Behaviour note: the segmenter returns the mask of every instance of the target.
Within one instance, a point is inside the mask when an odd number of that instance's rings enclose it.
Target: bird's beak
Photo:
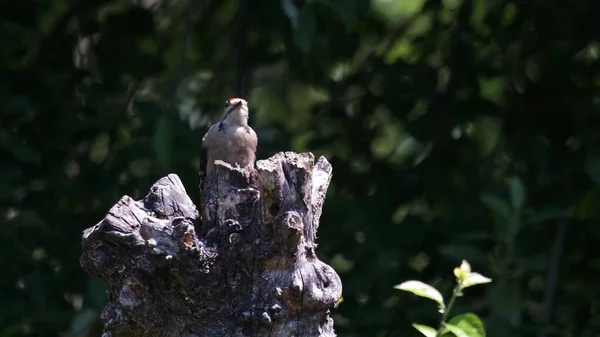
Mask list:
[[[228,108],[227,112],[223,117],[221,121],[222,122],[224,121],[231,112],[238,108],[242,105],[242,101],[238,101],[238,102]]]

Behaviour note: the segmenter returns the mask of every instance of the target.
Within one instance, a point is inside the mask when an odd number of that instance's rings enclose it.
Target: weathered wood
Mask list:
[[[285,152],[256,163],[257,169],[233,167],[223,162],[217,162],[217,171],[206,177],[201,222],[197,209],[188,196],[178,176],[173,173],[155,183],[146,197],[138,202],[125,195],[98,224],[85,230],[83,234],[81,264],[86,271],[107,281],[108,301],[102,315],[105,326],[105,336],[220,336],[267,336],[324,337],[335,336],[329,311],[341,296],[341,281],[333,269],[319,260],[315,253],[315,238],[327,188],[331,179],[332,167],[323,156],[315,163],[313,154]]]

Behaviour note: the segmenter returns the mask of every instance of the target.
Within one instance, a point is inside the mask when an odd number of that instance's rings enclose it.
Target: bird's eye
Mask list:
[[[231,104],[228,100],[225,102],[225,108],[228,108]]]

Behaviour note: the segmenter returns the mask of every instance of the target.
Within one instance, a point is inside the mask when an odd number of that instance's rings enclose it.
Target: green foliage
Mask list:
[[[396,289],[410,292],[418,296],[424,297],[435,301],[438,305],[440,312],[443,312],[445,309],[445,305],[443,297],[440,292],[431,286],[422,282],[413,280],[414,281],[407,281],[394,287]]]
[[[483,323],[477,315],[472,313],[466,313],[457,315],[449,319],[449,314],[454,304],[457,297],[463,296],[463,290],[472,286],[491,282],[493,280],[473,271],[472,273],[470,264],[464,259],[459,267],[454,268],[454,274],[456,277],[457,282],[447,308],[443,296],[434,287],[419,281],[407,281],[394,287],[396,289],[410,292],[418,296],[431,299],[438,303],[439,310],[442,315],[439,329],[424,325],[413,323],[412,326],[422,334],[427,337],[438,337],[452,335],[459,337],[486,337]]]
[[[439,318],[431,305],[390,289],[397,279],[423,279],[445,294],[454,286],[441,275],[465,258],[495,281],[485,287],[468,288],[470,301],[455,304],[457,314],[473,313],[482,318],[490,337],[527,336],[544,330],[565,336],[587,336],[600,329],[596,282],[600,266],[595,250],[600,231],[597,225],[600,210],[599,25],[600,1],[436,0],[408,1],[367,0],[177,1],[144,0],[34,1],[0,1],[0,154],[0,233],[3,273],[0,282],[0,336],[97,336],[105,295],[102,283],[85,275],[78,264],[81,230],[96,223],[124,193],[139,199],[156,179],[172,171],[180,176],[191,196],[197,201],[199,143],[209,124],[218,118],[224,98],[242,96],[250,100],[251,122],[259,136],[259,159],[282,150],[307,151],[326,156],[334,165],[334,175],[319,229],[319,257],[335,267],[344,283],[344,303],[332,311],[340,337],[411,335],[413,320],[435,325]],[[447,321],[448,329],[476,329],[477,324]]]

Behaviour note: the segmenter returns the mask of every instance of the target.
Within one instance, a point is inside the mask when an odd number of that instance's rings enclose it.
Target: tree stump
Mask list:
[[[341,297],[341,280],[333,269],[319,260],[315,253],[315,240],[322,208],[333,169],[323,156],[315,163],[313,154],[285,152],[257,162],[256,169],[233,167],[217,160],[217,170],[206,177],[202,209],[202,220],[177,175],[171,174],[154,183],[146,197],[137,201],[125,195],[114,205],[103,220],[83,232],[81,265],[89,273],[103,279],[107,283],[108,301],[103,311],[104,337],[143,336],[253,337],[260,336],[328,337],[335,336],[330,310]]]

